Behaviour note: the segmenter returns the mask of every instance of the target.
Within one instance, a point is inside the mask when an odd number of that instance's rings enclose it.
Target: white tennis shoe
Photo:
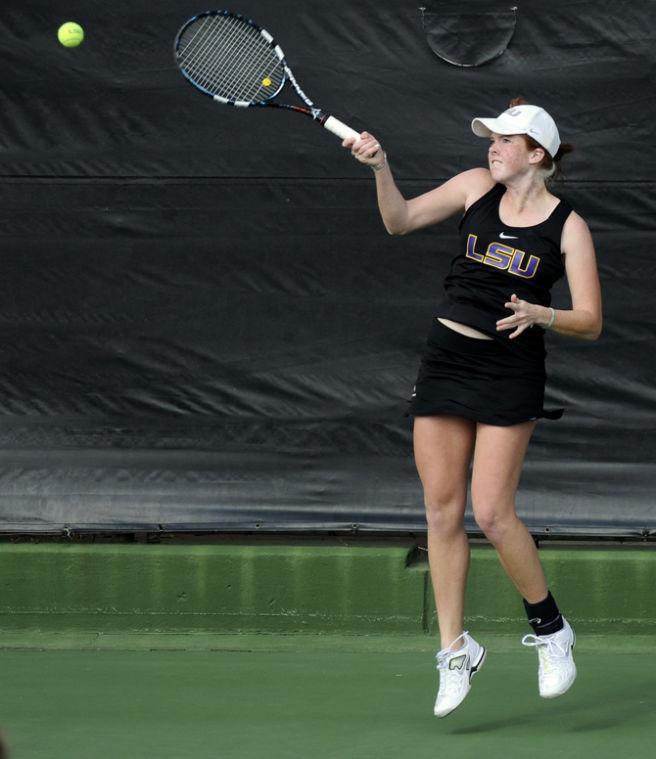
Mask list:
[[[486,649],[480,645],[465,631],[448,647],[438,652],[437,657],[437,668],[439,672],[439,688],[434,708],[434,714],[438,717],[445,717],[458,707],[466,697],[471,687],[471,680],[473,676],[483,665],[486,655]],[[451,648],[461,637],[464,642],[462,647],[454,652]]]
[[[540,696],[544,698],[554,698],[563,694],[571,687],[576,678],[577,672],[572,653],[575,643],[575,634],[568,622],[563,618],[564,625],[563,629],[550,635],[537,636],[532,634],[525,635],[522,640],[523,645],[537,648],[539,663],[538,675]]]

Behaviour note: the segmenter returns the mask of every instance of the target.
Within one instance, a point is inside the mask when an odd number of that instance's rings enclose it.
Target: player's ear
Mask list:
[[[541,147],[537,147],[529,151],[529,159],[530,163],[535,164],[540,164],[543,160],[547,152]]]

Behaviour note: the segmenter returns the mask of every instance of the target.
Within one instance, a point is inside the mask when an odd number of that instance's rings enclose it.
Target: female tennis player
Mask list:
[[[380,213],[389,234],[405,234],[460,214],[460,244],[435,313],[411,403],[415,460],[423,488],[427,516],[429,561],[442,645],[437,657],[440,684],[433,713],[443,718],[460,705],[470,690],[471,678],[483,665],[487,650],[464,630],[464,595],[470,555],[464,523],[469,466],[474,517],[522,597],[533,632],[521,641],[537,648],[539,695],[549,699],[565,693],[576,679],[576,669],[572,654],[576,636],[549,591],[533,538],[515,512],[515,497],[526,450],[538,418],[558,418],[563,410],[548,411],[543,408],[545,378],[544,330],[589,340],[598,338],[602,324],[600,288],[592,239],[586,222],[545,184],[570,146],[562,145],[554,119],[543,109],[516,98],[497,118],[474,118],[472,132],[489,140],[488,167],[465,171],[425,194],[406,201],[396,186],[385,154],[375,137],[365,132],[356,140],[343,140],[356,159],[374,169]],[[553,310],[549,290],[565,274],[573,303],[570,310]]]

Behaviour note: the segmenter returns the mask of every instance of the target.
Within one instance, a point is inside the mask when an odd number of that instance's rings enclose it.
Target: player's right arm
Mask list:
[[[397,188],[389,167],[385,167],[376,173],[376,184],[379,209],[388,234],[403,235],[445,220],[457,214],[462,214],[469,205],[488,191],[494,184],[486,169],[474,169],[458,174],[441,185],[419,196],[406,200]]]
[[[460,173],[443,184],[428,192],[411,199],[406,200],[397,187],[383,151],[374,137],[364,131],[357,142],[347,138],[343,143],[344,147],[349,148],[356,159],[374,169],[379,209],[385,226],[389,234],[402,235],[440,222],[464,211],[469,205],[488,191],[494,184],[487,169],[478,168]]]

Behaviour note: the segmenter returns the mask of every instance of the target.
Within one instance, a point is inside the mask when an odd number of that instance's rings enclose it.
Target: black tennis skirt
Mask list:
[[[497,340],[486,340],[468,337],[449,328],[434,318],[408,412],[409,416],[453,415],[492,425],[507,426],[541,418],[559,419],[564,409],[545,410],[543,406],[546,375],[543,361],[538,364],[529,364]]]

